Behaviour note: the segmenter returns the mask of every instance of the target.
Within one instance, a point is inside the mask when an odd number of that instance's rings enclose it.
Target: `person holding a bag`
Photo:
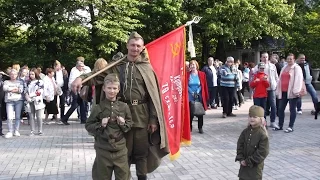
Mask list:
[[[55,60],[54,64],[54,68],[55,72],[54,76],[57,86],[57,90],[59,95],[55,96],[56,101],[59,96],[60,117],[61,118],[64,116],[65,112],[65,102],[66,96],[68,89],[68,73],[65,73],[66,70],[62,69],[62,67],[61,63],[57,60]],[[59,125],[63,123],[59,121]],[[54,117],[54,119],[57,119],[57,117]]]
[[[191,71],[187,73],[188,85],[188,93],[190,108],[190,126],[192,131],[192,121],[194,116],[198,116],[198,125],[199,133],[203,134],[203,115],[205,115],[205,111],[208,108],[207,103],[209,98],[208,93],[208,88],[206,80],[206,74],[203,72],[199,71],[199,65],[196,60],[191,60],[189,66]]]
[[[44,83],[40,78],[38,71],[36,68],[32,68],[29,73],[29,78],[30,80],[27,86],[25,94],[26,101],[28,102],[30,106],[30,110],[29,114],[31,129],[30,136],[34,136],[35,132],[35,115],[37,119],[38,131],[38,135],[43,135],[42,124],[43,124],[42,119],[42,115],[44,112],[45,104],[43,103],[43,99]]]
[[[273,130],[277,131],[278,130],[283,130],[284,119],[285,117],[285,112],[284,112],[288,102],[289,102],[290,110],[290,121],[289,126],[284,132],[288,133],[293,132],[293,128],[296,117],[297,111],[296,113],[298,99],[305,94],[303,86],[304,84],[303,79],[303,75],[301,67],[297,64],[295,63],[295,59],[293,54],[291,52],[287,57],[287,64],[281,71],[279,80],[277,85],[276,94],[280,100],[279,105],[279,110],[278,114],[279,118],[279,127],[275,127]]]

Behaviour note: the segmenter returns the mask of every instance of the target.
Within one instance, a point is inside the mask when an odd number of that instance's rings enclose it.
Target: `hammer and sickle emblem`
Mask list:
[[[170,45],[171,47],[171,51],[173,55],[174,58],[176,56],[179,55],[180,51],[181,44],[179,43],[173,43],[175,44],[171,43]]]

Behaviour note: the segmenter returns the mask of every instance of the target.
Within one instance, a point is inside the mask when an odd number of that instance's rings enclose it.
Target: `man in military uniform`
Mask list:
[[[102,79],[109,73],[114,72],[119,74],[121,86],[120,96],[122,101],[127,103],[129,105],[132,115],[133,124],[132,129],[127,136],[126,135],[129,160],[129,165],[134,162],[136,165],[136,172],[139,180],[143,180],[147,179],[146,174],[153,171],[160,165],[160,161],[163,156],[167,155],[169,151],[168,147],[168,143],[163,115],[159,87],[155,74],[144,50],[144,42],[142,37],[138,33],[134,32],[130,35],[127,45],[128,53],[125,59],[115,67],[108,70],[95,77],[86,83],[86,85],[97,85],[102,84]],[[81,76],[74,81],[73,84],[74,89],[79,89],[82,85],[81,81],[93,73],[89,73]],[[96,99],[101,99],[102,96],[96,94]],[[150,147],[149,139],[151,139],[152,145]]]
[[[115,172],[115,176],[117,180],[128,180],[130,177],[130,170],[127,163],[128,159],[127,154],[126,141],[124,137],[124,133],[128,132],[132,125],[130,109],[126,103],[117,100],[117,95],[120,89],[120,83],[118,77],[114,74],[109,74],[105,79],[103,90],[106,96],[105,100],[101,101],[99,105],[94,106],[85,126],[88,132],[94,135],[95,139],[95,144],[96,156],[93,167],[92,176],[93,180],[100,180],[111,179],[113,171]]]

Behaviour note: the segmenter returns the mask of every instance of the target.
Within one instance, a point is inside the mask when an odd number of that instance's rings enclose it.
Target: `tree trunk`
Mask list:
[[[206,58],[210,57],[209,56],[210,47],[209,42],[207,37],[203,35],[203,37],[201,34],[202,53],[201,60],[202,63],[205,63],[206,62]]]
[[[91,43],[93,52],[96,58],[99,58],[100,54],[100,51],[98,49],[98,37],[97,32],[98,30],[95,23],[96,22],[96,18],[94,14],[94,9],[93,4],[89,4],[89,11],[91,19],[91,22],[90,22],[92,26],[91,33],[90,32],[91,38]]]
[[[121,41],[117,41],[117,46],[118,44],[117,48],[116,52],[117,50],[116,54],[118,52],[123,52],[122,46],[122,42]]]
[[[218,41],[216,49],[215,56],[216,58],[223,62],[225,62],[226,58],[225,44],[224,39],[224,38],[220,36],[219,38],[218,36]]]

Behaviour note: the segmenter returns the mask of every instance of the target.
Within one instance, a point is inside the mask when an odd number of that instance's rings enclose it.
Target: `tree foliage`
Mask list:
[[[138,30],[142,32],[141,34],[146,42],[149,42],[161,36],[186,23],[187,19],[186,13],[182,11],[183,0],[157,0],[155,1],[150,1],[140,8],[141,12],[143,12],[142,16],[138,17],[143,24],[144,24],[143,28]]]
[[[231,44],[235,44],[238,42],[246,46],[250,46],[251,40],[255,39],[257,40],[262,38],[262,36],[270,36],[276,38],[285,36],[283,28],[289,25],[294,11],[294,6],[288,4],[283,0],[227,0],[229,1],[221,0],[199,0],[197,1],[186,1],[185,9],[194,15],[198,15],[203,17],[200,26],[203,42],[202,46],[204,46],[212,40],[218,41],[217,46],[223,46],[224,43]],[[216,52],[221,54],[222,52]],[[223,54],[221,58],[224,58]]]
[[[31,66],[41,65],[45,67],[51,66],[53,60],[57,59],[69,68],[75,64],[74,59],[78,56],[83,56],[87,59],[86,63],[91,65],[97,57],[103,57],[108,59],[117,51],[124,51],[127,38],[131,31],[138,31],[144,38],[147,43],[184,24],[196,15],[203,17],[199,24],[193,26],[194,38],[198,54],[204,59],[214,54],[221,59],[225,59],[227,46],[240,45],[248,49],[253,41],[258,41],[265,37],[282,38],[286,39],[287,51],[304,53],[312,59],[316,59],[320,55],[317,49],[320,35],[319,18],[319,0],[267,0],[144,0],[72,0],[0,0],[0,66],[3,68],[17,62]]]
[[[46,0],[26,0],[22,1],[16,0],[4,1],[0,6],[4,10],[3,12],[6,17],[5,22],[7,22],[3,27],[15,27],[16,31],[21,31],[20,25],[26,25],[28,29],[21,33],[21,34],[19,43],[8,42],[7,44],[3,44],[3,48],[13,46],[22,46],[28,49],[27,57],[38,57],[34,61],[45,66],[50,66],[53,60],[60,59],[68,66],[75,65],[74,59],[78,56],[83,56],[90,60],[92,65],[95,58],[109,54],[117,49],[120,44],[125,42],[130,31],[143,26],[138,19],[134,18],[142,15],[138,8],[143,4],[136,0],[123,0],[119,1],[107,0],[102,1],[98,0],[84,1]],[[14,62],[14,54],[10,53],[6,56],[2,56],[1,59],[7,62]],[[2,36],[4,40],[11,36],[8,32]],[[23,42],[21,38],[27,38]],[[31,60],[26,60],[30,64]],[[24,60],[19,62],[26,63]]]
[[[307,59],[313,62],[314,67],[320,68],[320,53],[319,49],[320,39],[320,0],[309,1],[306,3],[302,0],[297,0],[290,2],[297,4],[294,17],[292,21],[292,26],[290,26],[288,30],[289,36],[287,40],[287,44],[286,51],[288,52],[292,52],[296,54],[300,54],[301,53],[306,55]]]

